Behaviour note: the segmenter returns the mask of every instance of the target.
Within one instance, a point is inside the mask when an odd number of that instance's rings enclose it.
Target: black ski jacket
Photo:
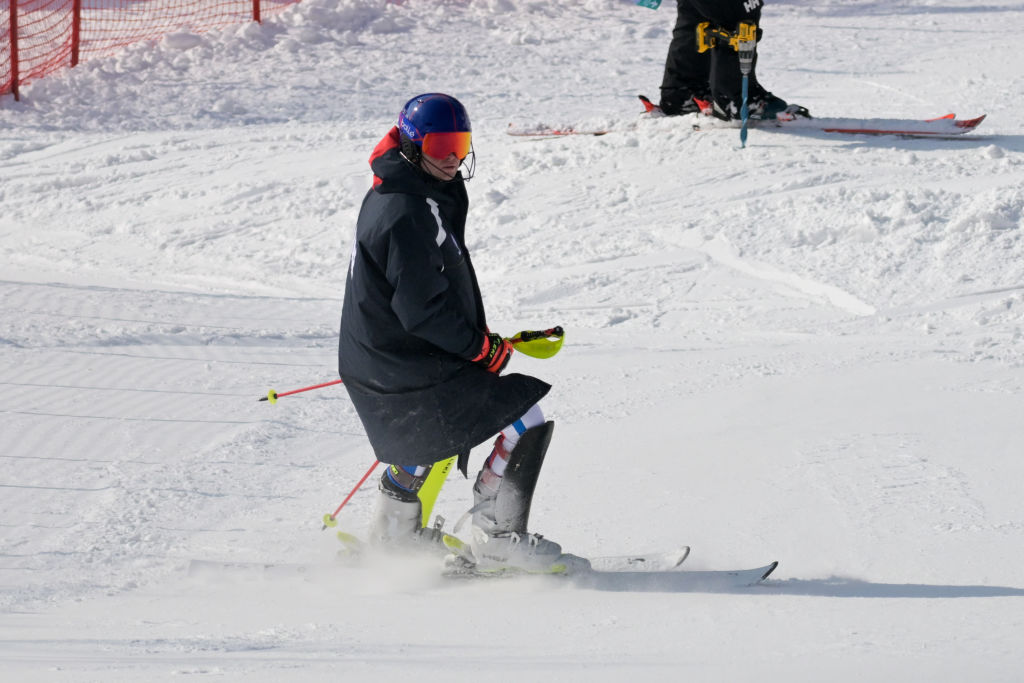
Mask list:
[[[468,198],[461,173],[449,182],[435,180],[400,155],[398,131],[394,127],[375,149],[369,160],[375,179],[361,206],[349,265],[340,326],[339,372],[379,461],[391,464],[426,465],[457,454],[464,474],[469,450],[520,417],[551,388],[534,377],[516,374],[499,376],[470,361],[480,351],[487,325],[478,283],[464,240]]]

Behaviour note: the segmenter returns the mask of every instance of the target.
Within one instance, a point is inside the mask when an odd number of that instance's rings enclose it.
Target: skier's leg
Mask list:
[[[522,435],[531,429],[545,425],[545,420],[539,404],[534,404],[520,419],[504,428],[499,434],[491,453],[485,462],[478,478],[488,488],[496,490],[506,470],[510,455],[517,446]]]
[[[696,28],[699,23],[707,20],[697,9],[690,0],[677,0],[677,18],[667,56],[661,89],[661,97],[659,105],[663,112],[669,115],[684,114],[699,110],[693,99],[709,99],[710,54],[697,52]]]

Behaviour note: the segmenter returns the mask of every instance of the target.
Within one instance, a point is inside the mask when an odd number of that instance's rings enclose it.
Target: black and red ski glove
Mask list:
[[[513,352],[513,348],[510,342],[503,338],[499,334],[486,332],[484,338],[480,353],[470,360],[483,366],[489,371],[499,375],[508,363]]]

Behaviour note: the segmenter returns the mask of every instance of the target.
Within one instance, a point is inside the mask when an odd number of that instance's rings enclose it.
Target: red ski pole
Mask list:
[[[272,389],[269,391],[267,396],[257,399],[260,401],[268,401],[272,404],[276,402],[278,398],[286,396],[342,383],[344,381],[340,379],[333,381],[319,384],[286,392],[278,393]]]
[[[373,472],[379,463],[376,459],[371,466],[334,512],[333,514],[326,514],[323,519],[323,525],[322,530],[324,530],[329,526],[335,526],[337,516],[341,510],[349,501]]]

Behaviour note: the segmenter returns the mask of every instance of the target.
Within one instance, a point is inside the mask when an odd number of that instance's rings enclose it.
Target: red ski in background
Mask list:
[[[749,125],[763,130],[802,131],[852,135],[889,135],[910,138],[930,138],[945,139],[959,137],[977,128],[985,120],[985,115],[967,119],[959,119],[953,114],[922,120],[913,119],[853,118],[813,118],[801,107],[794,107],[774,119],[750,120]],[[528,125],[510,125],[507,131],[509,135],[520,137],[545,138],[574,135],[601,136],[615,131],[636,130],[637,123],[603,127],[580,125],[549,126],[544,124]],[[707,106],[701,112],[683,115],[677,118],[691,126],[694,130],[737,129],[741,124],[740,120],[724,121],[714,117]],[[660,108],[645,96],[639,95],[644,107],[641,117],[664,117]]]

